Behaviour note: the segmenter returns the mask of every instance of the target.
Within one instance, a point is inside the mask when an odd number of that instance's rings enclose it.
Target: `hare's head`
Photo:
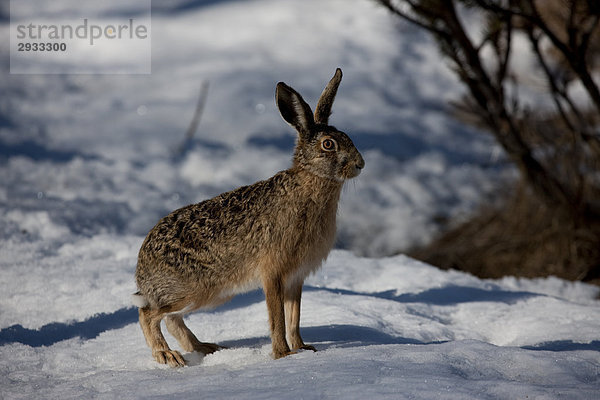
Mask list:
[[[328,124],[328,120],[336,93],[342,77],[342,71],[338,68],[320,96],[314,115],[309,106],[297,92],[283,82],[277,83],[276,96],[276,103],[284,120],[297,129],[298,137],[294,155],[294,165],[300,167],[321,177],[341,181],[355,177],[360,174],[361,170],[364,166],[364,160],[349,137],[343,132]]]

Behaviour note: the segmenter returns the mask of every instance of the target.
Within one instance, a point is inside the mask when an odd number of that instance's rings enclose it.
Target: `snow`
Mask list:
[[[553,278],[484,280],[456,271],[443,271],[396,253],[428,240],[439,230],[439,219],[461,219],[515,172],[504,164],[502,153],[487,137],[453,120],[445,114],[447,102],[460,96],[461,89],[427,37],[397,21],[370,1],[307,1],[295,0],[203,1],[173,0],[152,4],[152,75],[13,75],[2,65],[0,115],[0,398],[304,398],[484,399],[489,398],[594,399],[600,387],[600,312],[597,287]],[[190,366],[174,370],[155,363],[145,343],[130,296],[136,289],[133,277],[137,253],[146,233],[161,216],[178,207],[269,176],[289,165],[294,137],[277,112],[273,100],[275,83],[282,80],[295,87],[312,106],[338,65],[345,73],[333,110],[332,123],[351,136],[367,161],[364,172],[344,188],[338,219],[338,244],[323,267],[305,282],[301,324],[304,341],[315,345],[319,352],[304,351],[280,360],[272,360],[263,292],[242,294],[215,310],[189,315],[188,324],[201,340],[218,342],[230,348],[205,357],[191,353],[183,354]],[[62,0],[19,9],[18,19],[31,15],[76,17],[82,13],[102,22],[104,5]],[[203,81],[210,82],[207,102],[196,139],[178,156],[174,154],[191,119]],[[9,21],[0,19],[0,30],[8,38]],[[116,13],[137,12],[130,7]]]
[[[260,290],[241,295],[215,311],[191,314],[186,320],[202,340],[218,342],[230,348],[202,358],[199,354],[183,354],[190,366],[176,370],[154,363],[137,322],[137,312],[126,302],[133,289],[134,254],[108,236],[97,236],[93,246],[82,244],[62,246],[60,259],[48,260],[48,267],[20,277],[16,268],[1,267],[12,283],[2,285],[6,297],[15,299],[14,305],[3,300],[0,336],[0,384],[4,398],[72,398],[76,397],[175,398],[294,398],[447,398],[468,399],[525,397],[591,399],[600,387],[600,343],[597,339],[600,317],[596,287],[550,279],[485,281],[457,271],[442,271],[403,256],[384,258],[359,258],[344,250],[335,250],[323,268],[306,282],[303,299],[302,333],[305,340],[317,346],[318,352],[305,351],[279,360],[271,360],[265,301]],[[52,284],[53,291],[37,293],[33,287],[44,280],[53,282],[67,275],[70,289]],[[74,258],[94,278],[78,279],[72,266],[59,263]],[[19,287],[30,300],[12,294],[11,287]],[[104,305],[103,314],[92,315],[100,304]],[[120,265],[120,271],[110,271],[109,264]],[[85,286],[92,279],[97,289]],[[89,318],[78,317],[87,311]],[[176,347],[173,337],[166,338]]]

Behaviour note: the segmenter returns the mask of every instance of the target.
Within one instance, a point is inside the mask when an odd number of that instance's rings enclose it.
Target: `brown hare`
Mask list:
[[[188,352],[197,351],[208,354],[221,349],[219,345],[200,342],[183,322],[183,315],[197,309],[217,306],[231,299],[234,295],[262,287],[265,294],[271,335],[273,356],[278,359],[300,349],[316,350],[303,342],[299,331],[300,305],[303,281],[309,274],[317,269],[327,257],[334,242],[338,202],[344,181],[357,176],[364,166],[364,159],[346,134],[327,124],[333,101],[342,77],[339,67],[319,98],[314,116],[309,106],[295,90],[280,81],[276,88],[276,103],[283,118],[296,129],[298,135],[291,167],[266,180],[225,193],[205,201],[178,209],[161,219],[148,234],[140,249],[135,277],[139,291],[134,295],[139,309],[139,320],[146,340],[157,362],[175,367],[186,365],[180,352],[170,349],[161,331],[161,320],[165,317],[167,330],[176,338],[182,349]]]

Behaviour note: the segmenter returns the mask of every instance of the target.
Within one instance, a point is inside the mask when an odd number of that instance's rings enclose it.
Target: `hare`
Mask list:
[[[135,295],[139,309],[139,321],[146,340],[157,362],[175,367],[186,365],[180,352],[170,349],[161,332],[161,320],[165,317],[167,330],[176,338],[182,349],[188,352],[196,351],[208,354],[221,349],[219,345],[200,342],[183,322],[183,315],[196,309],[213,307],[230,300],[234,295],[262,287],[265,294],[269,320],[273,357],[278,358],[291,354],[300,349],[317,350],[303,342],[299,329],[301,293],[304,279],[321,265],[333,246],[336,228],[336,213],[341,190],[345,180],[358,176],[364,166],[364,159],[346,134],[327,124],[333,101],[342,77],[339,67],[319,98],[314,116],[309,106],[295,90],[281,81],[276,88],[276,103],[284,120],[296,129],[298,135],[291,167],[266,180],[219,195],[211,199],[176,210],[160,220],[148,234],[140,248],[135,276],[139,290]]]

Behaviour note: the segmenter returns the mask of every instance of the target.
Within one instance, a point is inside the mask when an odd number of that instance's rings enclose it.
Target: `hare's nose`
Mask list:
[[[364,159],[359,154],[359,158],[355,165],[356,167],[357,168],[361,170],[364,168],[365,164]]]

